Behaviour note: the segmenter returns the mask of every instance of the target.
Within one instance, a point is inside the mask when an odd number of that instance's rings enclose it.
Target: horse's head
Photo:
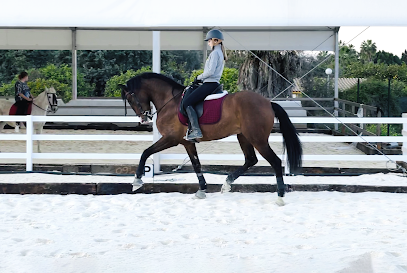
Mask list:
[[[147,117],[152,119],[150,102],[152,102],[157,109],[157,114],[166,105],[176,97],[173,95],[174,90],[179,90],[178,94],[181,94],[185,87],[166,76],[161,74],[149,72],[146,72],[127,81],[127,85],[119,85],[122,91],[121,94],[123,100],[128,101],[134,111],[145,120]]]
[[[130,105],[136,114],[137,116],[141,117],[143,121],[147,121],[148,118],[152,119],[150,102],[148,98],[144,93],[139,90],[131,89],[129,90],[128,86],[120,84],[118,85],[121,89],[121,96],[123,100],[129,102]]]
[[[58,105],[56,91],[53,86],[49,88],[45,87],[45,94],[46,94],[49,106],[50,112],[55,113],[58,109]]]

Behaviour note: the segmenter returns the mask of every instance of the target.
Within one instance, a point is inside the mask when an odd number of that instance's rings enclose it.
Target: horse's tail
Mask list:
[[[297,170],[301,168],[302,162],[302,153],[303,155],[302,146],[298,134],[294,126],[290,120],[287,113],[279,104],[271,102],[272,109],[273,109],[276,117],[280,123],[280,130],[283,136],[285,146],[287,150],[287,154],[290,170],[293,171]]]

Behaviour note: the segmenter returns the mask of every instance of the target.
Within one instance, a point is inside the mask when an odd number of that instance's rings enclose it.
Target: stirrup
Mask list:
[[[187,141],[196,142],[197,144],[198,140],[196,140],[203,137],[203,136],[201,132],[200,133],[200,134],[195,131],[192,130],[192,131],[187,130],[187,132],[185,138]]]

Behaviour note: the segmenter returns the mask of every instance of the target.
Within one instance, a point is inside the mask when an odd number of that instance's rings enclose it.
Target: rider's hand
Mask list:
[[[198,80],[196,76],[193,82],[193,84],[197,84],[202,83],[202,80]]]

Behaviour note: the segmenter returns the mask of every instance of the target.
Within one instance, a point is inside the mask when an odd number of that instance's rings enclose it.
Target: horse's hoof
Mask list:
[[[221,189],[221,193],[226,193],[231,191],[231,186],[228,182],[224,182],[224,184],[223,184]]]
[[[284,206],[285,205],[284,201],[282,197],[278,197],[275,203],[279,206]]]
[[[14,128],[16,133],[19,133],[19,126],[17,126]]]
[[[143,186],[143,181],[139,178],[135,178],[132,185],[133,186],[132,191],[136,191],[137,190]]]
[[[195,193],[195,197],[198,199],[205,199],[206,197],[206,190],[199,190]]]

